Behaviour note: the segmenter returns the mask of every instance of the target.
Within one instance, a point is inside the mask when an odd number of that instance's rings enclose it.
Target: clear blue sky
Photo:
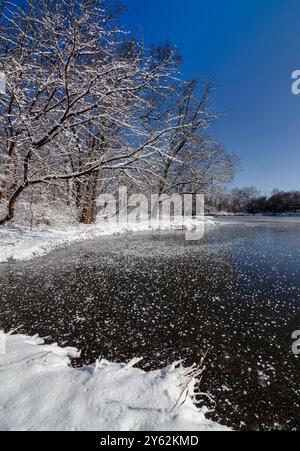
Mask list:
[[[219,140],[223,142],[227,151],[237,153],[241,159],[241,171],[235,179],[234,186],[256,186],[264,192],[268,192],[276,187],[283,190],[300,189],[300,97],[293,96],[291,92],[291,73],[300,67],[300,0],[122,0],[128,9],[122,19],[123,25],[143,37],[147,45],[168,39],[177,45],[185,60],[183,67],[184,76],[188,78],[198,74],[204,77],[213,77],[217,88],[214,100],[214,106],[216,110],[227,115],[216,127],[215,132]]]

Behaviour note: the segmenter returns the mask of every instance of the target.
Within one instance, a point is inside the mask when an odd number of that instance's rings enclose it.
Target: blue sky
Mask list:
[[[122,0],[128,9],[122,19],[122,23],[126,28],[139,33],[144,39],[146,44],[157,43],[168,39],[177,45],[185,60],[183,67],[184,77],[189,78],[198,74],[204,78],[211,77],[215,80],[216,89],[214,103],[215,110],[227,116],[217,124],[214,131],[218,139],[223,142],[228,152],[238,153],[241,159],[241,171],[236,177],[234,186],[256,186],[266,193],[275,188],[286,190],[300,189],[300,97],[293,96],[291,92],[291,73],[300,67],[300,0],[294,0],[145,0]]]

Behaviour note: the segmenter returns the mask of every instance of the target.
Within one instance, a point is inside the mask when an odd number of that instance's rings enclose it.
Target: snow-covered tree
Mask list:
[[[38,194],[55,190],[65,198],[65,202],[74,202],[80,211],[80,220],[90,223],[95,217],[96,199],[98,192],[121,180],[146,188],[155,179],[161,192],[171,187],[192,185],[201,188],[221,170],[225,182],[231,169],[231,161],[227,161],[219,147],[206,145],[203,133],[209,125],[211,117],[207,110],[206,91],[198,104],[194,102],[195,84],[192,82],[178,88],[183,83],[176,80],[180,59],[171,44],[146,49],[118,27],[116,19],[120,11],[119,7],[109,7],[104,0],[27,0],[22,7],[18,3],[6,2],[2,4],[0,18],[0,70],[5,73],[6,91],[0,98],[0,197],[7,202],[7,213],[0,220],[1,225],[13,219],[18,201],[29,190],[38,190]],[[176,95],[182,89],[182,95]]]

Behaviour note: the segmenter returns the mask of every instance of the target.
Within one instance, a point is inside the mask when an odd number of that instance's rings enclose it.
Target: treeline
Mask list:
[[[260,195],[262,194],[254,187],[248,187],[246,188],[236,188],[232,190],[216,194],[207,198],[207,203],[210,207],[211,211],[233,213],[243,213],[256,214],[261,213],[268,214],[291,213],[300,213],[300,191],[286,192],[280,191],[276,189],[269,197]]]
[[[272,214],[287,213],[300,213],[300,191],[296,191],[294,192],[279,192],[275,194],[268,198],[263,196],[253,199],[248,203],[246,207],[246,211],[251,214],[264,213]]]
[[[5,94],[0,97],[0,200],[7,210],[0,220],[0,226],[13,219],[21,199],[28,199],[32,202],[49,201],[54,198],[77,209],[79,220],[85,223],[93,222],[97,213],[96,200],[99,194],[117,192],[119,185],[126,185],[130,193],[207,193],[221,190],[226,183],[231,181],[237,168],[237,158],[225,152],[224,148],[211,137],[209,129],[219,116],[212,111],[210,101],[213,85],[195,80],[183,81],[180,73],[182,60],[175,47],[168,43],[147,48],[119,26],[120,7],[102,0],[26,0],[21,4],[18,0],[4,1],[0,5],[0,69],[5,75]]]

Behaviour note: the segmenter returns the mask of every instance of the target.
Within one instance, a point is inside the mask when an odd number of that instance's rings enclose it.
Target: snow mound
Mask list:
[[[97,361],[95,365],[79,369],[69,367],[72,360],[80,355],[75,348],[61,348],[55,344],[48,346],[38,336],[30,337],[19,335],[2,334],[1,340],[5,347],[6,354],[0,354],[0,431],[14,430],[89,431],[218,431],[227,429],[206,419],[203,411],[199,411],[193,403],[192,398],[196,380],[188,380],[186,369],[175,364],[165,369],[146,373],[133,367],[140,359],[135,359],[127,365],[112,363],[105,360]],[[174,407],[182,395],[182,389],[188,386],[188,395],[183,405]]]

